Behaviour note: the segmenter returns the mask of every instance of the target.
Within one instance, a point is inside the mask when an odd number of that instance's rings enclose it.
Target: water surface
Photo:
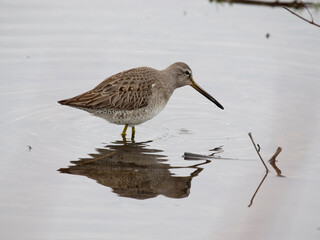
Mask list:
[[[213,4],[206,1],[162,1],[158,2],[140,1],[9,1],[0,2],[0,71],[1,87],[0,92],[1,122],[0,213],[0,239],[303,239],[320,239],[319,147],[320,141],[319,119],[320,30],[280,8]],[[144,65],[161,69],[177,61],[185,61],[192,68],[195,80],[226,108],[222,111],[190,87],[177,89],[163,112],[153,119],[137,127],[135,143],[130,141],[124,146],[120,135],[122,128],[78,110],[58,105],[57,101],[83,92],[95,86],[106,77],[123,70]],[[278,177],[275,170],[267,163],[270,171],[249,209],[250,200],[266,172],[247,134],[252,132],[254,139],[261,147],[261,153],[266,162],[280,145],[283,149],[278,158],[277,165],[285,177]],[[184,160],[184,152],[210,156],[212,149],[222,145],[221,159],[197,160]],[[319,19],[319,13],[314,12],[314,19]]]

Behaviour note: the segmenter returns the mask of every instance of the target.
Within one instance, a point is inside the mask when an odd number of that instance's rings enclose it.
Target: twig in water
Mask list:
[[[250,205],[249,203],[248,208],[249,206],[250,208],[253,203],[253,201],[260,188],[262,185],[268,174],[269,170],[263,160],[259,152],[260,152],[260,148],[259,144],[256,145],[254,141],[251,133],[249,132],[248,134],[258,154],[266,169],[266,172],[260,183],[257,188],[250,201]],[[280,153],[282,150],[282,148],[280,147],[278,147],[274,155],[270,158],[269,162],[271,165],[276,171],[278,176],[282,176],[281,174],[281,170],[276,166],[275,161],[276,163],[276,158]]]
[[[280,174],[282,173],[281,171],[276,165],[276,158],[280,153],[282,150],[281,146],[280,148],[279,146],[276,151],[272,157],[271,157],[269,161],[270,165],[274,168],[278,176],[284,176]]]
[[[267,173],[269,172],[269,170],[260,154],[260,146],[255,144],[255,143],[252,136],[251,132],[248,133],[248,134],[251,140],[258,155],[265,168]]]

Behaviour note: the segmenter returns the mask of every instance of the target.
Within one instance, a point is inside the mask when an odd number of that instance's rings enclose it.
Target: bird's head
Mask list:
[[[192,71],[190,67],[186,64],[182,62],[176,62],[168,67],[167,70],[174,76],[176,87],[177,88],[188,85],[192,86],[195,89],[212,102],[216,104],[219,108],[224,109],[224,107],[215,99],[208,93],[204,90],[194,81]]]

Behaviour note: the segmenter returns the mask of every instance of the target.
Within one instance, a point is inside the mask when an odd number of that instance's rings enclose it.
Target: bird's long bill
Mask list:
[[[197,85],[193,79],[191,83],[190,84],[190,85],[204,96],[212,102],[216,104],[219,108],[224,109],[224,107],[214,98],[208,93],[201,88],[198,84]]]

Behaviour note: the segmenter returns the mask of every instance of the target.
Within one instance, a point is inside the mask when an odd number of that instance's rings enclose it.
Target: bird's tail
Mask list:
[[[59,104],[64,105],[68,105],[69,100],[68,102],[68,100],[70,99],[64,99],[66,100],[62,100],[58,101]]]

